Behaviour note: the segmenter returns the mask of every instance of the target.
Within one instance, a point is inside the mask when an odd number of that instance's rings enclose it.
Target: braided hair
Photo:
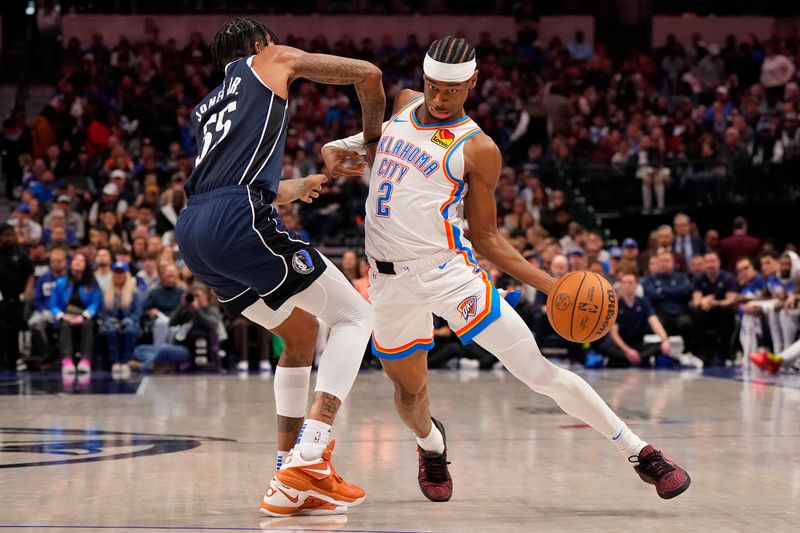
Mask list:
[[[462,38],[456,38],[452,36],[447,36],[433,42],[430,46],[427,53],[431,58],[442,63],[456,64],[468,62],[475,58],[476,52],[466,39]]]
[[[275,33],[261,23],[249,18],[236,17],[224,24],[214,37],[211,47],[211,54],[214,67],[222,70],[228,63],[237,59],[254,53],[256,43],[261,43],[265,48],[269,43],[278,44],[279,40]]]

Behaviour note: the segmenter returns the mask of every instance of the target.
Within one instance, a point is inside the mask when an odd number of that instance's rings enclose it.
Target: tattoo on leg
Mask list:
[[[322,400],[321,413],[324,416],[333,419],[341,405],[341,400],[331,394],[322,392],[319,392],[315,394],[314,400]]]
[[[305,418],[292,418],[278,415],[277,420],[278,432],[283,433],[291,433],[298,434],[301,428]]]

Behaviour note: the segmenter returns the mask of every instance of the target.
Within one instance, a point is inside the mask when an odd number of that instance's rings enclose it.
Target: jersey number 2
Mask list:
[[[384,181],[379,184],[378,189],[381,192],[377,199],[377,216],[383,218],[388,218],[390,215],[390,206],[387,205],[390,200],[393,190],[393,183],[390,181]]]
[[[236,100],[230,102],[227,106],[217,113],[211,115],[203,126],[203,132],[204,134],[202,148],[200,153],[196,159],[195,166],[198,166],[210,151],[226,137],[231,128],[231,119],[224,120],[225,113],[236,111]],[[211,127],[215,125],[213,132]]]

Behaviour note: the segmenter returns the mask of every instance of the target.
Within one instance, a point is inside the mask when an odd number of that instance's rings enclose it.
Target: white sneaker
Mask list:
[[[246,373],[249,369],[249,365],[247,361],[239,361],[236,368],[237,372],[241,372]]]
[[[468,358],[459,358],[459,368],[464,369],[479,369],[481,363],[477,360]]]
[[[260,364],[259,369],[260,367],[260,373],[263,375],[268,375],[272,374],[272,367],[269,361],[261,361]]]
[[[119,363],[113,363],[111,369],[112,375],[116,375],[121,373],[121,366],[123,366]]]
[[[260,506],[260,512],[269,516],[278,517],[283,517],[303,515],[333,515],[342,514],[347,511],[347,507],[328,502],[289,487],[281,483],[275,475],[270,482]]]
[[[687,367],[691,368],[702,369],[705,363],[698,357],[689,352],[681,354],[678,358],[682,367]]]
[[[127,363],[121,363],[120,366],[121,377],[124,379],[130,378],[132,373],[130,368]]]

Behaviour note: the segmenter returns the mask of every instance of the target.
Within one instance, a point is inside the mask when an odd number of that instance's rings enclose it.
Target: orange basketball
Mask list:
[[[611,284],[603,277],[592,272],[584,271],[570,272],[558,279],[547,297],[547,315],[551,325],[557,333],[569,341],[582,343],[595,341],[608,333],[616,320],[618,308],[618,298]]]

